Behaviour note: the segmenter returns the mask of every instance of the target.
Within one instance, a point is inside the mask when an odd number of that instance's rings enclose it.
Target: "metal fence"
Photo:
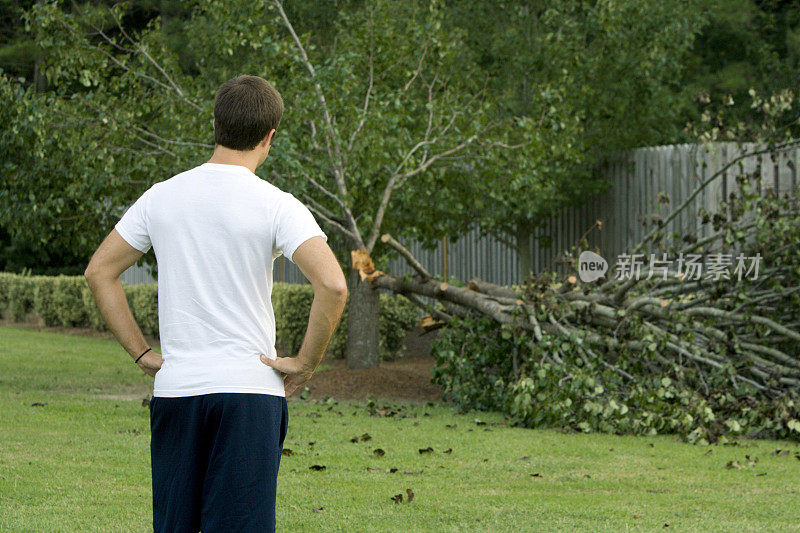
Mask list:
[[[594,197],[579,208],[564,208],[547,220],[545,225],[534,235],[532,245],[534,253],[533,262],[534,271],[559,268],[558,255],[573,245],[599,220],[603,228],[589,231],[587,241],[591,247],[597,247],[603,256],[611,261],[641,240],[652,227],[656,217],[663,219],[677,206],[688,199],[697,186],[743,153],[756,152],[753,144],[738,147],[736,143],[715,143],[704,147],[692,144],[649,147],[625,153],[605,166],[604,179],[611,185],[605,192]],[[677,234],[679,239],[688,234],[705,237],[713,230],[710,224],[702,224],[698,213],[703,209],[712,213],[719,210],[721,202],[737,189],[736,177],[743,173],[755,173],[761,176],[761,192],[773,191],[777,193],[798,191],[797,167],[799,149],[793,148],[770,155],[750,156],[733,165],[695,197],[677,217],[663,228],[666,234]],[[552,237],[553,245],[549,248],[539,247],[540,236]]]
[[[740,154],[736,143],[716,143],[706,147],[690,144],[649,147],[626,152],[604,166],[602,179],[609,183],[606,191],[590,199],[580,207],[565,207],[552,216],[531,236],[532,264],[535,272],[562,268],[558,260],[560,254],[574,245],[585,233],[590,247],[595,247],[612,263],[615,258],[641,239],[650,228],[655,215],[663,217],[673,208],[686,200],[698,185]],[[487,281],[505,285],[520,282],[517,251],[492,237],[481,237],[477,229],[473,229],[454,242],[440,243],[434,251],[423,250],[417,242],[403,243],[432,274],[442,274],[447,263],[447,275],[464,280],[476,276]],[[724,177],[714,181],[664,230],[683,236],[692,232],[700,238],[708,235],[709,225],[701,225],[698,215],[699,208],[713,213],[736,187],[736,176],[743,172],[757,172],[762,178],[762,191],[773,190],[779,193],[796,191],[798,186],[797,166],[800,153],[796,148],[774,154],[750,157],[728,169]],[[307,282],[295,265],[281,256],[275,261],[274,280],[295,283]],[[122,280],[130,284],[156,281],[147,270],[134,266],[123,274]],[[404,275],[412,270],[401,258],[390,261],[387,270],[393,275]],[[602,222],[602,228],[589,231],[597,220]],[[755,147],[748,145],[743,148],[749,152]],[[542,244],[549,240],[550,246]]]

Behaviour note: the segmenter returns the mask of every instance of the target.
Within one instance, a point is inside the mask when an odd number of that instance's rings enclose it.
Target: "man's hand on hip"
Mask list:
[[[156,374],[160,369],[163,363],[163,359],[160,353],[151,350],[144,355],[137,363],[137,364],[144,372],[154,378]]]
[[[284,380],[285,396],[290,396],[298,387],[309,381],[315,371],[301,360],[296,357],[278,357],[275,359],[271,359],[264,354],[260,354],[261,361],[266,365],[272,367],[280,373]]]

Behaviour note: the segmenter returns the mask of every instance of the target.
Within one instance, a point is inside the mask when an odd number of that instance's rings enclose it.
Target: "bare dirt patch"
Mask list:
[[[439,333],[435,331],[423,335],[420,327],[409,332],[404,340],[405,348],[402,357],[392,361],[382,361],[377,368],[363,369],[349,369],[343,359],[335,359],[327,355],[323,360],[324,368],[318,370],[307,385],[311,398],[323,398],[328,396],[344,400],[363,400],[369,396],[379,399],[391,400],[434,401],[441,400],[443,391],[441,387],[431,383],[431,374],[435,359],[429,355],[429,346]]]

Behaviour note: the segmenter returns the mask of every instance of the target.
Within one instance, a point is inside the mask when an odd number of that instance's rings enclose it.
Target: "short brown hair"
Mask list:
[[[241,75],[222,83],[216,94],[214,112],[214,131],[216,144],[235,150],[245,151],[254,149],[257,144],[262,141],[271,130],[278,128],[283,112],[283,100],[277,90],[266,80],[258,76]]]

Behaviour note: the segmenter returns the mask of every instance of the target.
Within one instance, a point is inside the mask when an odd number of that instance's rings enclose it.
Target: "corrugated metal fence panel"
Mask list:
[[[131,285],[151,283],[156,283],[156,278],[151,273],[151,268],[145,265],[143,266],[134,265],[123,272],[119,279],[127,285]]]
[[[593,229],[586,235],[589,245],[596,248],[611,264],[653,227],[655,214],[664,220],[671,211],[686,200],[695,189],[740,153],[735,143],[717,143],[706,147],[688,144],[642,148],[624,153],[606,165],[602,174],[611,187],[578,207],[565,207],[549,218],[531,235],[532,263],[535,272],[551,269],[565,269],[558,257],[577,243],[596,221],[601,221],[603,227]],[[737,177],[743,172],[759,171],[763,181],[762,191],[773,190],[780,193],[796,191],[798,187],[798,148],[781,152],[774,157],[764,156],[760,162],[754,156],[728,168],[725,178],[714,181],[695,197],[683,212],[663,228],[666,234],[674,234],[676,245],[686,234],[696,234],[699,239],[711,234],[711,224],[701,224],[698,215],[700,208],[712,213],[718,210],[726,197],[737,189]],[[473,277],[504,285],[520,283],[517,251],[493,237],[482,237],[476,228],[448,245],[448,275],[465,281]],[[443,273],[443,247],[441,242],[435,250],[423,250],[418,242],[403,242],[413,255],[435,276]],[[274,280],[292,283],[308,283],[297,266],[281,256],[274,263]],[[146,269],[134,266],[123,274],[122,279],[129,284],[155,282]],[[401,257],[390,261],[386,270],[393,275],[403,275],[412,271]],[[751,150],[753,145],[745,145],[745,150]],[[664,196],[659,203],[659,193]],[[553,244],[547,247],[546,240]]]

